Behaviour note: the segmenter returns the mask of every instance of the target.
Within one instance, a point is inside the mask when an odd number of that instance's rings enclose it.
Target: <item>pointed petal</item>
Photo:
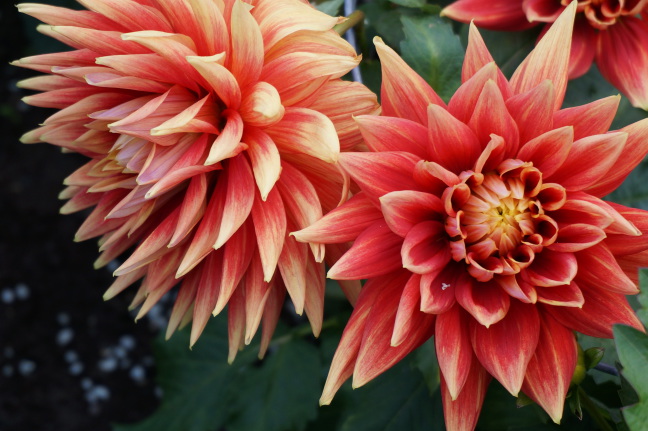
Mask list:
[[[571,308],[550,306],[544,307],[558,322],[571,329],[593,337],[604,338],[613,338],[612,328],[614,324],[626,324],[644,332],[643,325],[639,320],[623,294],[616,293],[580,282],[579,284],[584,298],[583,308]]]
[[[614,165],[624,149],[628,136],[626,132],[610,132],[610,133],[583,138],[573,143],[571,150],[565,161],[553,175],[546,177],[548,181],[559,183],[569,191],[576,190],[582,190],[597,183]]]
[[[440,214],[444,214],[444,207],[442,202],[437,196],[427,193],[407,190],[390,192],[380,197],[381,210],[385,220],[392,231],[398,235],[404,238],[413,227],[421,222],[433,220],[442,220]]]
[[[413,179],[414,168],[419,158],[409,153],[401,152],[382,152],[376,153],[369,152],[365,153],[341,153],[339,163],[371,200],[379,204],[379,198],[387,193],[398,190],[423,190]]]
[[[253,128],[249,128],[244,132],[243,139],[249,147],[247,152],[250,158],[256,183],[260,193],[262,200],[266,200],[270,192],[279,178],[281,171],[281,162],[279,153],[275,144],[269,136],[261,130]]]
[[[384,44],[381,38],[375,36],[374,44],[380,58],[382,75],[381,98],[383,105],[383,115],[400,117],[418,122],[423,125],[427,125],[427,107],[430,103],[441,106],[446,106],[443,101],[425,81],[412,69],[405,63],[395,51]]]
[[[231,62],[231,70],[241,87],[245,87],[248,83],[256,81],[260,75],[264,59],[264,52],[263,37],[258,24],[250,13],[248,6],[241,1],[235,1],[232,7],[230,22],[230,36],[232,45],[231,54],[228,60]]]
[[[238,109],[241,102],[241,89],[234,75],[222,64],[224,57],[222,53],[207,57],[195,56],[188,56],[186,60],[205,80],[227,107],[233,109]]]
[[[368,278],[386,274],[403,267],[400,250],[402,245],[403,239],[391,231],[384,221],[377,221],[365,230],[358,236],[353,245],[328,272],[328,278],[347,280]]]
[[[546,79],[552,80],[555,91],[555,97],[554,109],[558,110],[562,104],[564,97],[567,83],[570,52],[573,26],[577,5],[573,2],[563,12],[532,51],[516,70],[511,78],[510,82],[516,94],[523,93],[535,87]]]
[[[213,247],[217,249],[227,242],[229,239],[247,219],[250,214],[253,205],[255,192],[252,172],[246,158],[242,155],[229,159],[227,167],[227,189],[221,224],[219,230],[218,235]]]
[[[535,167],[542,172],[543,177],[547,178],[554,174],[563,164],[567,158],[573,143],[573,128],[568,126],[555,129],[547,132],[526,143],[520,150],[517,157],[521,160],[532,162]]]
[[[422,158],[426,158],[428,154],[427,137],[427,129],[422,125],[409,119],[402,118],[371,115],[361,115],[354,118],[364,139],[367,146],[374,152],[391,151],[402,151],[410,153]]]
[[[396,346],[392,346],[390,342],[394,328],[395,319],[404,285],[398,285],[394,284],[388,289],[383,290],[374,302],[366,322],[361,344],[353,373],[353,388],[358,388],[384,372],[426,341],[433,335],[435,316],[416,311],[408,317],[412,320],[409,326],[410,331],[403,335],[403,342]]]
[[[363,231],[375,222],[384,218],[379,209],[368,199],[364,193],[360,192],[342,205],[334,209],[325,216],[313,224],[306,228],[296,232],[291,233],[298,241],[303,242],[330,243],[341,243],[355,240]]]
[[[625,132],[629,134],[621,155],[607,173],[587,190],[588,193],[597,196],[604,196],[610,193],[621,185],[630,172],[642,161],[648,152],[648,120],[647,118],[620,129],[620,132]]]
[[[241,226],[227,242],[223,248],[223,257],[222,278],[218,300],[212,311],[212,315],[218,315],[224,308],[234,291],[241,281],[249,266],[255,251],[255,245],[253,229],[249,222]]]
[[[577,357],[577,346],[573,332],[559,323],[549,315],[542,313],[541,320],[540,335],[537,348],[528,365],[522,388],[525,394],[538,403],[549,415],[555,423],[559,424],[562,416],[565,400],[576,365]]]
[[[551,81],[545,80],[534,88],[524,93],[518,94],[506,100],[506,107],[518,126],[520,133],[520,144],[525,145],[529,141],[553,129],[554,98],[555,98],[553,85]]]
[[[482,149],[480,143],[475,134],[468,126],[451,115],[446,109],[436,105],[430,104],[428,107],[428,120],[429,152],[430,160],[433,160],[449,170],[456,173],[470,169],[479,156]]]
[[[477,359],[473,357],[466,382],[463,389],[455,401],[453,400],[448,388],[445,378],[441,375],[440,382],[445,424],[448,430],[461,431],[472,431],[475,429],[486,393],[491,377]]]
[[[420,288],[421,276],[417,274],[413,274],[407,282],[403,289],[397,308],[393,331],[391,337],[390,345],[394,347],[400,345],[405,339],[408,334],[416,323],[412,316],[420,312],[420,299],[421,301]]]
[[[502,137],[506,145],[505,150],[505,154],[511,156],[517,153],[519,142],[519,133],[518,128],[514,120],[509,113],[501,93],[494,81],[490,80],[486,82],[478,99],[473,113],[469,120],[468,124],[475,133],[483,148],[487,145],[491,139],[491,135],[494,134]]]
[[[345,328],[333,358],[328,375],[320,401],[320,405],[329,405],[333,397],[344,381],[351,377],[363,337],[364,329],[372,307],[378,296],[384,292],[402,288],[412,274],[407,271],[397,271],[383,277],[369,279],[362,289],[354,310]]]
[[[633,106],[648,110],[648,86],[643,71],[648,70],[648,24],[645,20],[632,16],[626,16],[605,31],[599,32],[597,51],[596,55],[597,63],[602,75],[629,98]]]
[[[477,357],[486,370],[498,380],[513,396],[517,396],[522,385],[528,364],[532,357],[538,344],[540,329],[540,318],[534,305],[513,301],[507,315],[504,319],[488,328],[475,321],[471,321],[470,329],[472,345]]]
[[[275,143],[280,151],[295,154],[306,154],[331,163],[336,162],[339,154],[339,141],[333,124],[330,119],[318,112],[310,109],[293,107],[285,109],[285,114],[280,122],[265,130]]]
[[[228,340],[229,344],[228,355],[228,363],[232,364],[238,351],[244,346],[245,328],[246,323],[244,289],[239,287],[234,293],[231,298],[228,309]]]
[[[445,16],[457,21],[468,23],[474,21],[477,26],[490,29],[499,30],[521,30],[530,27],[535,24],[528,21],[521,7],[520,2],[505,0],[495,0],[488,3],[478,0],[459,0],[451,4],[442,10],[441,16]]]
[[[459,304],[449,310],[437,316],[435,327],[435,347],[440,371],[446,384],[447,389],[452,400],[456,401],[468,379],[474,357],[468,326],[470,317],[466,316]]]
[[[612,292],[628,295],[632,295],[639,292],[638,287],[623,271],[619,265],[615,257],[604,244],[599,244],[575,254],[578,264],[581,269],[578,274],[577,281],[595,285],[600,288],[608,290]]]
[[[286,291],[280,277],[275,277],[270,284],[270,290],[266,302],[262,319],[262,333],[258,358],[263,359],[271,340],[272,336],[277,325],[283,308]]]
[[[457,265],[450,263],[443,268],[439,268],[422,276],[420,285],[421,305],[421,311],[430,314],[442,314],[449,310],[455,303],[455,287],[460,280],[463,282],[463,268],[457,268]]]
[[[226,121],[224,128],[211,145],[208,155],[204,165],[212,165],[225,159],[234,157],[248,147],[240,141],[243,134],[244,124],[238,112],[231,109],[226,109],[222,114]]]
[[[597,135],[608,132],[617,111],[620,100],[620,96],[616,95],[597,100],[588,104],[564,109],[558,111],[553,114],[553,127],[558,128],[568,126],[572,126],[574,130],[574,140],[578,140],[588,136]]]
[[[541,253],[537,254],[532,264],[527,268],[523,274],[533,285],[548,287],[565,285],[570,283],[576,275],[579,266],[576,258],[573,253],[559,252],[544,249]]]
[[[638,253],[648,249],[648,211],[625,207],[621,205],[610,203],[619,213],[622,217],[626,219],[641,231],[641,235],[632,237],[624,234],[608,234],[604,245],[616,256],[632,254]]]
[[[285,239],[283,248],[278,262],[278,266],[287,291],[295,307],[295,311],[299,316],[303,313],[305,301],[305,294],[307,278],[307,262],[310,258],[307,245],[302,243],[297,242],[294,238],[288,236]]]
[[[263,280],[269,283],[274,274],[284,243],[286,235],[287,225],[286,215],[282,199],[278,191],[274,188],[268,196],[265,202],[261,200],[258,194],[255,195],[255,200],[251,212],[264,276]]]
[[[483,67],[494,61],[484,42],[475,25],[474,21],[471,20],[469,28],[468,43],[462,69],[462,82],[465,82],[477,73]],[[512,94],[512,90],[507,79],[497,66],[496,81],[506,101]]]
[[[536,287],[537,297],[537,301],[542,303],[564,307],[582,307],[584,300],[583,294],[574,280],[570,284],[562,286],[546,287]]]
[[[317,191],[314,186],[304,174],[287,162],[284,162],[281,178],[277,183],[277,186],[285,206],[287,215],[296,225],[293,230],[302,229],[314,223],[322,217],[322,208]],[[322,244],[314,243],[310,243],[311,250],[316,261],[321,262],[323,258],[324,248]]]
[[[577,252],[588,248],[600,242],[606,238],[605,232],[601,228],[587,224],[575,223],[560,228],[558,232],[558,236],[555,243],[551,244],[548,248],[553,251],[568,252]]]
[[[424,274],[434,271],[435,269],[444,267],[451,260],[450,250],[447,239],[447,235],[442,223],[435,221],[424,221],[414,226],[407,234],[404,239],[401,251],[402,263],[403,267],[415,273]]]
[[[208,321],[211,316],[219,294],[222,271],[222,251],[212,251],[204,261],[200,269],[201,275],[196,294],[195,304],[193,312],[193,320],[190,338],[190,346],[194,345],[203,331]]]
[[[251,261],[242,286],[245,292],[245,344],[249,345],[261,322],[265,304],[268,299],[271,288],[271,283],[264,282],[261,263],[259,255],[255,253]]]
[[[478,282],[467,274],[463,274],[455,280],[455,293],[457,302],[476,319],[479,324],[488,328],[504,319],[508,312],[511,305],[510,297],[501,289],[497,283],[491,281],[487,283]]]

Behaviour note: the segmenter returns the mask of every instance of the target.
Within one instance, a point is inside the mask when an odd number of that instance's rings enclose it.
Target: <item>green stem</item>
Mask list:
[[[339,35],[343,35],[348,30],[356,25],[361,22],[364,18],[364,14],[361,10],[356,10],[348,16],[345,21],[335,26],[334,29]]]
[[[579,397],[581,401],[581,405],[585,408],[599,426],[602,431],[615,431],[609,423],[599,410],[599,409],[593,401],[582,388],[583,387],[578,386],[578,391]]]

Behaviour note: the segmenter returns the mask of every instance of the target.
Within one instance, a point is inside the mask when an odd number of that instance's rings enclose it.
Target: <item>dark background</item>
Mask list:
[[[0,0],[0,176],[0,431],[42,431],[109,430],[114,422],[125,423],[140,420],[152,412],[159,402],[160,391],[154,384],[155,370],[150,344],[151,339],[165,322],[163,306],[154,310],[155,319],[146,318],[134,324],[134,315],[126,309],[134,293],[129,290],[109,302],[102,301],[102,294],[112,281],[111,272],[105,268],[94,270],[92,264],[98,254],[96,240],[73,243],[74,234],[87,214],[59,215],[58,211],[63,202],[57,199],[64,178],[85,162],[82,156],[61,153],[58,148],[45,144],[24,145],[19,142],[20,135],[35,127],[53,112],[43,109],[30,107],[19,100],[27,94],[15,87],[18,80],[35,75],[30,71],[11,66],[9,62],[28,55],[63,50],[62,46],[52,42],[35,31],[37,20],[19,15],[11,0]],[[43,3],[75,6],[72,1],[47,0]]]

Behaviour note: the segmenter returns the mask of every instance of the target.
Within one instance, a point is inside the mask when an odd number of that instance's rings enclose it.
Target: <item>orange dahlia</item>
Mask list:
[[[634,106],[648,110],[648,83],[645,78],[648,73],[648,4],[648,0],[579,0],[577,17],[573,31],[569,75],[571,79],[581,76],[589,70],[591,65],[595,61],[604,77],[625,94]],[[477,26],[497,30],[518,30],[546,23],[544,32],[571,2],[570,0],[497,0],[486,2],[479,0],[457,0],[442,11],[442,15],[466,23],[474,21]]]
[[[400,57],[377,37],[375,43],[383,68],[382,100],[384,116],[356,116],[370,153],[341,153],[339,162],[362,191],[313,225],[292,235],[304,242],[356,242],[329,271],[329,277],[342,280],[367,279],[334,357],[320,403],[328,405],[343,381],[353,375],[353,387],[359,387],[386,370],[433,335],[439,364],[446,424],[449,430],[473,430],[491,377],[495,377],[513,396],[522,391],[544,408],[555,422],[559,422],[577,358],[575,331],[597,337],[612,337],[612,324],[621,323],[643,329],[624,296],[637,293],[638,266],[648,266],[648,212],[606,202],[601,198],[616,188],[648,152],[648,119],[609,133],[619,96],[568,109],[560,109],[565,92],[572,27],[576,4],[568,8],[508,81],[496,66],[475,26],[471,26],[461,85],[447,105]]]
[[[365,87],[338,79],[361,61],[352,47],[331,29],[341,20],[319,12],[300,0],[78,0],[87,10],[78,11],[38,4],[21,4],[18,9],[47,23],[38,30],[72,47],[72,51],[23,58],[14,64],[50,74],[22,81],[21,87],[42,92],[25,98],[28,104],[60,110],[22,138],[25,143],[46,142],[87,156],[90,160],[65,180],[63,214],[94,207],[77,233],[76,241],[99,237],[101,255],[95,265],[100,268],[132,247],[137,247],[115,272],[117,278],[105,295],[106,300],[142,279],[132,306],[142,304],[138,319],[175,285],[180,283],[167,334],[193,319],[190,343],[194,344],[212,313],[217,314],[229,303],[230,361],[263,322],[261,356],[267,347],[287,291],[299,315],[305,310],[316,335],[321,329],[324,285],[324,246],[318,243],[300,244],[286,233],[307,226],[339,203],[346,181],[335,163],[341,150],[353,149],[362,139],[351,115],[375,113],[378,108],[375,96]],[[357,283],[346,283],[347,294],[353,301]],[[330,263],[343,249],[335,246],[327,255]]]

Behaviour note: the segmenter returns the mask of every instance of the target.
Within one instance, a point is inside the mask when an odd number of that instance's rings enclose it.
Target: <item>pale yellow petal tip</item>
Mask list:
[[[332,397],[326,397],[326,399],[323,395],[319,400],[319,405],[320,407],[330,405],[331,401],[332,401]]]
[[[376,46],[380,44],[381,45],[385,45],[384,41],[383,40],[380,36],[376,36],[373,38],[373,42]]]

